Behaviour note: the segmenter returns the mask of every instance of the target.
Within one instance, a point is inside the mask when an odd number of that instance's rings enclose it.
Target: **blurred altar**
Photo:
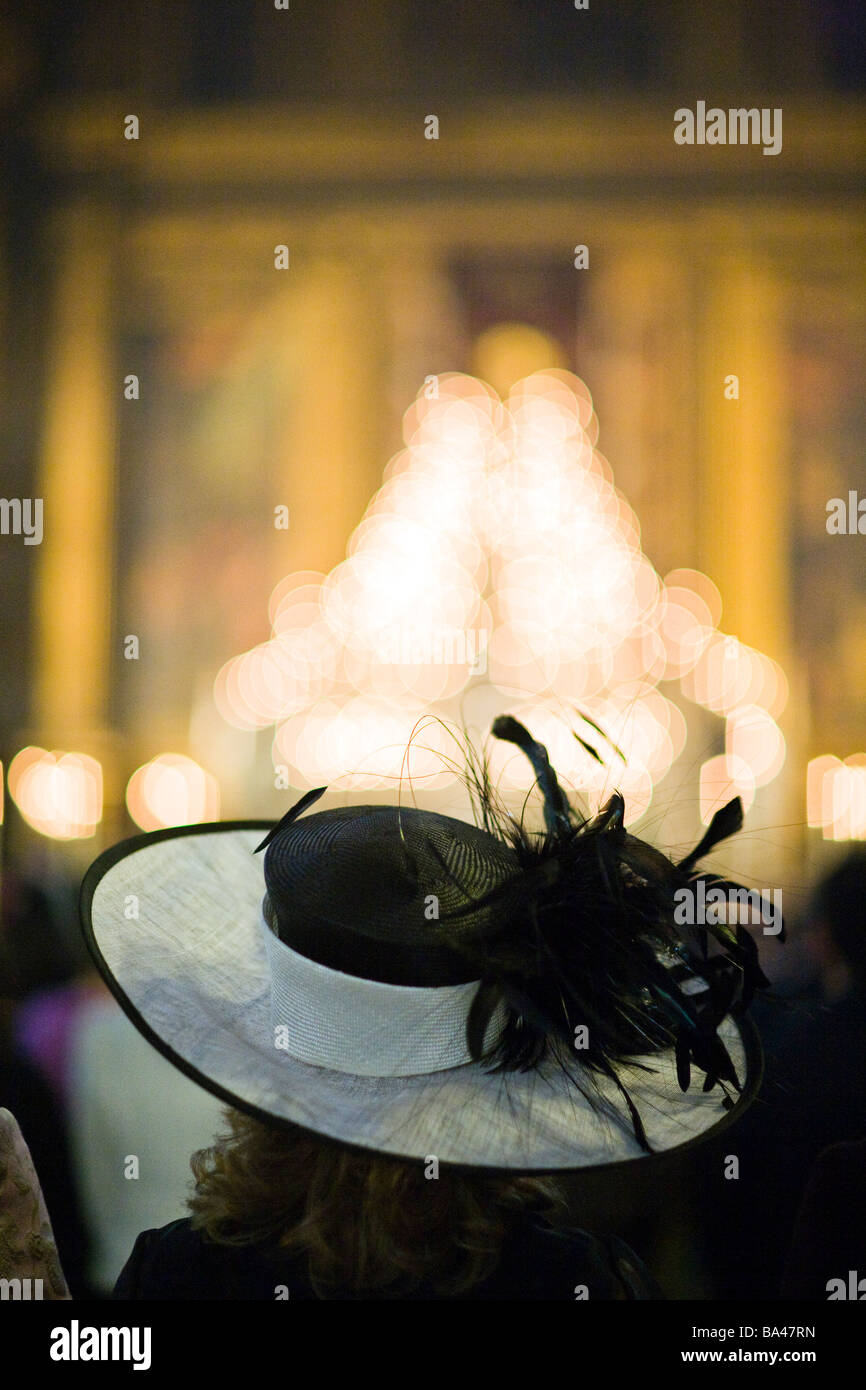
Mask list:
[[[1,308],[5,345],[4,498],[42,498],[45,530],[38,546],[4,533],[0,754],[8,775],[5,862],[81,866],[122,835],[185,821],[279,815],[304,789],[327,781],[336,797],[372,800],[402,795],[468,815],[453,768],[460,746],[435,720],[479,734],[504,709],[535,723],[576,793],[626,782],[633,824],[665,846],[691,842],[726,795],[743,795],[750,829],[725,862],[797,894],[837,842],[866,838],[866,593],[861,535],[828,532],[828,501],[864,494],[863,99],[846,36],[852,9],[770,5],[758,21],[747,4],[671,5],[652,18],[624,0],[606,13],[481,7],[335,3],[323,15],[187,2],[136,15],[84,4],[60,51],[34,18],[5,21],[6,183]],[[673,140],[674,110],[704,96],[721,105],[782,108],[784,147],[769,159],[756,144],[682,147]],[[583,713],[606,734],[602,775],[569,755]],[[409,738],[421,745],[417,764],[402,758]]]

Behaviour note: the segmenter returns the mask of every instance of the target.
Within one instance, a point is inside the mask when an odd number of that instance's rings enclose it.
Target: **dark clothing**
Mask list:
[[[810,1172],[819,1154],[833,1143],[858,1140],[866,1133],[866,1073],[860,1060],[866,1055],[866,998],[862,991],[855,991],[829,1005],[812,1000],[792,1004],[778,1014],[772,1034],[760,1027],[765,1039],[765,1078],[760,1095],[731,1135],[727,1151],[739,1158],[739,1179],[714,1185],[712,1201],[701,1206],[710,1221],[708,1263],[715,1276],[715,1298],[777,1299],[795,1216]]]
[[[256,1247],[233,1247],[214,1244],[190,1227],[189,1219],[141,1233],[114,1289],[115,1300],[236,1300],[317,1299],[309,1283],[303,1258],[287,1257],[284,1251],[268,1252]],[[663,1296],[639,1260],[624,1243],[612,1237],[601,1240],[578,1230],[558,1234],[524,1217],[508,1236],[498,1270],[488,1279],[458,1298],[488,1300],[576,1300],[579,1296],[590,1300],[658,1299]],[[442,1300],[444,1296],[422,1287],[410,1293],[395,1296],[405,1300]],[[329,1297],[346,1300],[392,1297],[380,1294],[335,1293]],[[579,1286],[586,1286],[586,1292],[579,1295]]]
[[[838,1144],[825,1151],[815,1164],[799,1211],[782,1289],[782,1298],[827,1301],[833,1292],[836,1298],[866,1300],[866,1142]],[[845,1287],[840,1291],[839,1280]]]

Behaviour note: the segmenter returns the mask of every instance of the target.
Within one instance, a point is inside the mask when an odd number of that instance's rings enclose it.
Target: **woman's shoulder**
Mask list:
[[[304,1281],[296,1278],[286,1258],[275,1259],[256,1247],[219,1245],[211,1241],[186,1218],[141,1233],[114,1287],[113,1298],[126,1300],[274,1300],[283,1297],[310,1297]]]
[[[184,1219],[141,1233],[115,1286],[113,1298],[127,1300],[314,1300],[302,1263],[257,1247],[216,1245]],[[559,1301],[661,1299],[663,1295],[642,1263],[626,1244],[615,1237],[599,1237],[577,1228],[555,1229],[527,1214],[515,1221],[504,1243],[501,1260],[494,1273],[462,1297],[482,1301]],[[421,1287],[409,1299],[435,1299],[440,1296]]]
[[[526,1216],[515,1225],[504,1248],[499,1268],[479,1291],[478,1296],[486,1298],[511,1298],[515,1300],[581,1301],[662,1299],[664,1295],[640,1259],[625,1242],[613,1236],[598,1236],[577,1227],[552,1227],[532,1216]]]

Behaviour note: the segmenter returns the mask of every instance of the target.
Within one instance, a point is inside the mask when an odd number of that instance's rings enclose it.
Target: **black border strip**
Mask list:
[[[417,1155],[402,1155],[376,1150],[316,1131],[263,1109],[229,1092],[179,1055],[151,1028],[124,992],[101,953],[92,930],[92,903],[97,886],[105,875],[123,859],[149,845],[174,838],[249,830],[269,831],[276,823],[272,820],[241,820],[172,827],[131,837],[102,852],[84,874],[79,896],[80,923],[87,948],[102,978],[119,1005],[145,1039],[181,1073],[226,1104],[269,1126],[300,1131],[368,1156],[374,1153],[380,1158],[403,1163],[424,1161]],[[763,1077],[763,1049],[753,1021],[741,1010],[731,1010],[740,1031],[746,1060],[748,1083],[731,1110],[701,1134],[662,1152],[600,1164],[564,1167],[515,1168],[446,1162],[447,1168],[471,1174],[483,1173],[510,1178],[528,1174],[567,1177],[582,1172],[602,1173],[640,1163],[653,1162],[656,1167],[718,1137],[739,1120],[757,1096]]]

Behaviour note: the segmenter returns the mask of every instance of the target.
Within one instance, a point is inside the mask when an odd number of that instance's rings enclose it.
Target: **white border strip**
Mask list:
[[[304,1062],[351,1075],[389,1077],[427,1074],[464,1065],[472,1061],[466,1042],[466,1021],[481,980],[454,985],[431,987],[400,986],[360,978],[324,966],[294,951],[271,932],[262,910],[260,918],[271,973],[271,1010],[275,1047]],[[500,1036],[507,1018],[507,1009],[501,1004],[491,1019],[484,1041],[488,1047]]]

